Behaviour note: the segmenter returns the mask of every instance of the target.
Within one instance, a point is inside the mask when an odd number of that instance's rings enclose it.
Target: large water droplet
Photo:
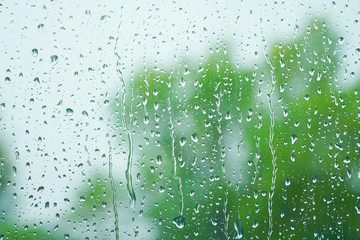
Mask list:
[[[242,223],[240,219],[240,216],[238,215],[234,223],[234,227],[236,231],[236,234],[235,239],[243,239],[244,235],[243,232],[243,228]]]
[[[72,116],[74,111],[70,108],[67,108],[66,111],[66,115],[68,116]]]
[[[177,228],[181,229],[185,227],[186,221],[184,216],[179,216],[175,218],[174,218],[173,222]]]
[[[197,143],[198,141],[198,137],[196,133],[192,134],[191,138],[193,142]]]

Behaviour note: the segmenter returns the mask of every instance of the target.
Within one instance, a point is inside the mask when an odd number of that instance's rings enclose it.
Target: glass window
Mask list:
[[[1,149],[0,172],[0,239],[255,239],[360,239],[360,111],[359,95],[360,27],[360,3],[356,1],[181,1],[39,1],[5,1],[0,2],[0,64]]]

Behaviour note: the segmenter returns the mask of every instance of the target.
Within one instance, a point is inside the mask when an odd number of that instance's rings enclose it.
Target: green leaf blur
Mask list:
[[[127,86],[126,105],[126,121],[134,139],[134,172],[137,176],[135,191],[143,202],[138,208],[144,211],[144,215],[151,218],[160,239],[267,239],[269,228],[269,197],[273,176],[272,155],[269,148],[270,118],[269,102],[271,98],[275,120],[273,144],[276,158],[276,177],[272,209],[273,231],[271,239],[354,239],[360,235],[359,180],[357,174],[359,170],[359,101],[358,92],[359,82],[346,88],[342,77],[340,56],[341,46],[335,33],[331,30],[323,19],[313,19],[295,39],[277,43],[267,48],[268,62],[264,60],[253,68],[244,68],[234,60],[227,45],[220,43],[210,49],[210,54],[196,63],[192,61],[174,62],[172,66],[164,69],[147,67],[136,73]],[[179,182],[176,178],[174,164],[177,168],[176,175],[181,179],[184,204],[185,227],[179,230],[172,221],[180,215],[181,201]],[[269,97],[272,76],[275,80],[274,91]],[[121,101],[117,102],[116,111],[121,112]],[[271,77],[271,65],[274,70]]]

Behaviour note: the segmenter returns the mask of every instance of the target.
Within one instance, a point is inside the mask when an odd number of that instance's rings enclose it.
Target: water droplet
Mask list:
[[[162,156],[160,155],[159,154],[156,158],[156,163],[160,165],[162,162]]]
[[[38,84],[40,84],[40,81],[38,77],[36,77],[36,79],[35,77],[33,81]]]
[[[85,111],[82,111],[82,115],[83,115],[87,117],[88,117],[88,115],[87,111],[83,110]]]
[[[192,134],[191,138],[193,142],[197,143],[198,141],[198,137],[196,133]]]
[[[181,216],[177,216],[179,217],[174,218],[173,222],[177,228],[181,229],[185,227],[186,222],[185,217]]]
[[[58,63],[58,56],[56,55],[52,55],[50,58],[52,64],[55,65]]]
[[[36,49],[32,49],[32,55],[33,57],[37,57],[38,55],[38,50]]]
[[[285,186],[289,186],[291,183],[291,179],[290,178],[286,178],[285,181]]]
[[[283,209],[280,213],[280,216],[282,219],[285,215],[285,211]]]
[[[282,68],[285,66],[285,62],[281,59],[279,61],[281,69]]]
[[[347,164],[350,163],[350,158],[347,156],[346,156],[343,161],[343,162]]]
[[[180,141],[180,145],[183,146],[186,144],[186,138],[185,137],[181,137]]]
[[[338,42],[339,44],[343,44],[345,39],[343,38],[345,37],[339,37]]]
[[[12,80],[8,77],[5,77],[5,83],[9,84],[11,81]]]
[[[104,15],[100,17],[100,21],[106,20],[110,18],[110,16],[106,15]]]
[[[15,166],[12,167],[13,173],[13,177],[15,177],[17,172],[17,170]]]
[[[66,111],[66,115],[68,116],[72,116],[74,112],[71,108],[67,108]]]
[[[41,186],[37,189],[37,193],[38,191],[39,193],[43,191],[45,189],[43,188],[45,187]]]
[[[255,219],[252,226],[254,228],[258,227],[259,223],[257,219]]]
[[[216,219],[215,218],[211,218],[211,222],[213,226],[216,226],[218,223]]]
[[[232,112],[228,111],[225,117],[226,120],[230,120],[232,118],[231,113]]]
[[[297,137],[294,133],[291,137],[291,143],[294,144],[296,142],[297,138]]]
[[[360,204],[356,204],[355,208],[357,212],[357,214],[360,214]]]
[[[356,54],[360,55],[360,48],[358,48],[355,50]]]
[[[239,214],[238,215],[234,223],[234,227],[236,231],[236,234],[235,239],[242,239],[244,237],[243,230],[242,222],[241,222]]]
[[[39,31],[42,31],[44,27],[44,24],[39,24],[37,27]]]
[[[312,180],[313,183],[316,183],[318,178],[316,175],[315,175]]]
[[[145,116],[144,119],[144,124],[148,124],[150,120],[149,121],[149,116]]]

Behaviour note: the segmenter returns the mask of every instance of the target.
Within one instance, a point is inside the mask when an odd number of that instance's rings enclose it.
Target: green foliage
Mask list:
[[[5,155],[1,149],[0,150],[0,196],[6,184],[9,181],[10,177],[10,166],[7,161],[7,159]]]
[[[269,214],[268,205],[273,176],[272,155],[269,148],[270,120],[272,110],[275,117],[273,144],[276,158],[276,177],[272,208],[273,238],[296,239],[320,237],[328,239],[352,239],[359,235],[360,219],[355,207],[359,197],[359,189],[355,185],[359,163],[359,108],[358,87],[344,88],[338,73],[340,67],[338,38],[331,31],[324,20],[315,20],[310,21],[307,29],[294,40],[269,47],[268,59],[252,69],[242,67],[235,63],[225,44],[218,44],[205,59],[197,63],[182,63],[168,69],[146,68],[135,75],[127,87],[126,112],[128,126],[134,138],[135,150],[134,154],[137,177],[136,193],[144,198],[146,214],[152,217],[161,239],[213,239],[240,238],[243,232],[245,239],[266,239],[269,229]],[[181,201],[180,191],[184,194],[184,215],[187,225],[179,230],[172,221],[180,215]],[[272,77],[275,81],[273,94],[269,95]],[[269,109],[270,100],[273,108]],[[116,109],[121,112],[121,105]]]

